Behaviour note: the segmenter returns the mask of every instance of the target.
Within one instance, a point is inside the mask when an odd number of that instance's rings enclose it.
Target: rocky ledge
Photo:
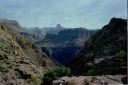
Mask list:
[[[66,77],[66,76],[61,78],[57,80],[54,80],[52,83],[52,85],[108,85],[113,84],[118,85],[116,84],[124,85],[122,84],[126,81],[126,77],[123,75],[104,75],[100,76],[78,76]]]

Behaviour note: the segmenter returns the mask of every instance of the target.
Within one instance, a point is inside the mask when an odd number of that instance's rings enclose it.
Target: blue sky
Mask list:
[[[56,26],[56,24],[62,24],[62,26],[67,27],[85,27],[89,29],[98,29],[102,28],[105,24],[107,24],[112,17],[117,17],[126,18],[127,14],[127,0],[0,0],[0,18],[5,18],[9,19],[16,20],[23,26],[28,27],[51,27]]]

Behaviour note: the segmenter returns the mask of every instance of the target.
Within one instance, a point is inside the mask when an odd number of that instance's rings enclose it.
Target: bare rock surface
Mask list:
[[[122,81],[121,81],[123,77],[126,77],[122,75],[104,75],[102,76],[77,76],[69,77],[66,76],[64,77],[59,78],[61,79],[55,80],[52,82],[52,85],[113,85],[113,84],[117,85],[117,84],[119,85],[123,85]]]

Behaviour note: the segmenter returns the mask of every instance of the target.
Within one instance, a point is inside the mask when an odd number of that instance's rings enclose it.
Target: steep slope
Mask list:
[[[25,31],[21,32],[21,34],[25,36],[30,38],[33,42],[38,42],[44,38],[45,37],[45,33],[43,33],[41,28],[35,27],[33,28],[26,28]]]
[[[41,81],[43,73],[42,73],[44,69],[51,66],[48,65],[52,65],[51,62],[44,53],[42,53],[40,49],[35,46],[28,38],[26,38],[19,33],[19,28],[21,29],[23,28],[18,25],[14,24],[11,23],[14,21],[8,20],[10,21],[5,20],[7,21],[0,21],[0,76],[0,83],[1,85],[10,84],[14,84],[20,85],[18,84],[27,85],[37,85],[41,83]]]
[[[3,24],[7,24],[5,25],[13,29],[14,30],[15,30],[19,32],[22,32],[26,30],[24,28],[20,26],[18,22],[14,20],[2,19],[0,19],[0,23]]]
[[[127,73],[126,69],[128,68],[126,67],[127,61],[127,55],[126,57],[127,51],[126,52],[127,44],[127,21],[123,19],[117,18],[112,18],[109,23],[109,24],[105,26],[100,30],[93,35],[89,40],[87,40],[84,46],[74,59],[72,59],[68,65],[69,66],[71,67],[74,72],[74,74],[93,75],[98,75],[111,74],[109,75],[116,74],[125,74]]]
[[[53,59],[56,61],[57,61],[62,64],[66,64],[71,58],[71,57],[75,55],[84,44],[84,42],[97,30],[90,30],[82,28],[78,28],[74,29],[66,29],[61,31],[57,34],[47,34],[43,40],[39,42],[35,43],[40,47],[41,47],[43,51]]]

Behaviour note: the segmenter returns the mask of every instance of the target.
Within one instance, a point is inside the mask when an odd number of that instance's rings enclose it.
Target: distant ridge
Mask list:
[[[97,31],[98,30],[92,30],[81,28],[76,28],[72,29],[66,29],[62,30],[59,32],[57,33],[59,34],[50,34],[48,33],[43,40],[42,40],[38,42],[35,43],[40,47],[41,47],[42,50],[54,60],[56,60],[55,62],[57,61],[61,63],[62,64],[66,64],[79,50],[84,44],[85,41],[88,40],[88,39],[91,35]]]

